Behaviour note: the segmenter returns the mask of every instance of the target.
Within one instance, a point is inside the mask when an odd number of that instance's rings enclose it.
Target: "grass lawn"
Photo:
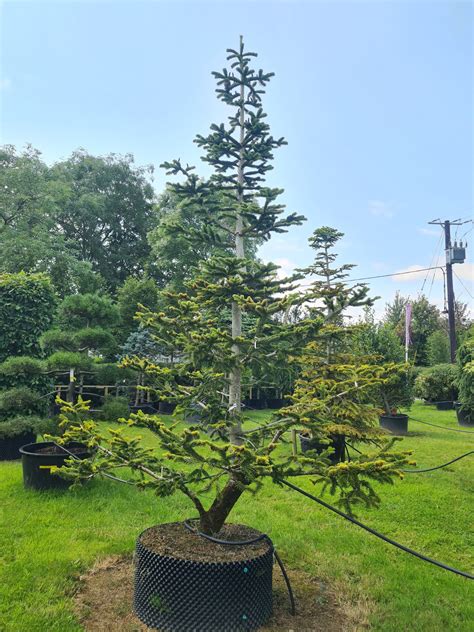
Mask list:
[[[98,558],[131,552],[139,531],[156,523],[181,520],[193,514],[193,509],[183,496],[157,500],[150,494],[108,480],[96,481],[77,491],[39,493],[23,490],[20,462],[1,462],[0,467],[0,630],[7,632],[75,632],[83,629],[72,611],[72,596],[78,576],[88,569]],[[393,548],[292,491],[267,483],[256,499],[248,496],[234,510],[231,520],[246,523],[270,534],[287,565],[310,573],[328,582],[341,594],[345,610],[360,624],[349,628],[394,631],[472,631],[474,618],[474,584],[470,581],[427,564]],[[404,544],[455,567],[472,572],[474,543],[473,525],[474,457],[468,457],[446,468],[433,472],[406,476],[404,481],[381,489],[383,504],[380,510],[359,510],[358,518]],[[474,448],[474,435],[451,432],[410,421],[410,435],[403,442],[403,446],[413,450],[419,467],[438,465]],[[432,407],[416,404],[412,410],[413,417],[457,429],[454,412],[438,412]],[[253,418],[258,421],[269,415],[268,411],[258,411]],[[311,482],[301,480],[298,484],[314,492]]]

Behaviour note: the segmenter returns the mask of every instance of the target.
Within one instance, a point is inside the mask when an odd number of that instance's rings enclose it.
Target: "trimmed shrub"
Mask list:
[[[115,397],[111,396],[106,398],[105,402],[100,409],[99,418],[106,421],[117,421],[121,418],[127,418],[129,414],[129,400],[125,397]]]
[[[11,438],[27,432],[34,432],[37,434],[43,434],[46,432],[55,432],[55,426],[54,421],[37,416],[25,416],[19,415],[5,421],[0,421],[0,440]]]
[[[50,326],[53,319],[56,302],[53,288],[49,276],[42,274],[27,274],[22,272],[15,274],[0,274],[0,362],[11,356],[40,356],[41,352],[39,341],[40,337]]]
[[[458,383],[459,371],[457,365],[447,364],[441,364],[429,368],[422,372],[415,380],[415,395],[429,402],[454,401],[458,396]]]
[[[458,351],[459,375],[459,398],[461,405],[461,409],[470,419],[474,420],[474,331],[472,336],[464,342],[460,347]]]
[[[41,415],[46,412],[47,402],[37,393],[31,390],[27,387],[22,386],[13,388],[0,392],[0,418],[6,419],[20,415]]]

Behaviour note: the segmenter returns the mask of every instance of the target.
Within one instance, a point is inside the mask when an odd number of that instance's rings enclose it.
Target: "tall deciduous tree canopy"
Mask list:
[[[151,168],[135,167],[132,156],[119,156],[112,154],[105,157],[95,157],[82,150],[73,153],[68,160],[54,165],[51,170],[51,177],[54,182],[55,209],[54,218],[65,239],[77,245],[79,258],[92,264],[93,269],[101,275],[110,289],[116,289],[128,276],[137,274],[144,270],[149,251],[146,235],[152,226],[154,214],[153,209],[154,191],[149,179]]]

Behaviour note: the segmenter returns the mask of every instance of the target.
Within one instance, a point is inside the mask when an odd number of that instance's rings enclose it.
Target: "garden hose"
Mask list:
[[[409,419],[416,422],[428,425],[445,430],[447,430],[457,432],[470,434],[474,434],[474,431],[464,430],[453,428],[448,427],[439,425],[413,418],[413,417],[409,416]]]
[[[243,541],[234,541],[222,540],[206,534],[200,531],[199,531],[190,524],[189,520],[185,520],[183,524],[189,531],[198,535],[210,541],[220,545],[241,546],[249,545],[266,539],[270,544],[275,558],[280,568],[287,588],[290,602],[290,611],[293,617],[296,613],[294,596],[289,578],[283,563],[274,546],[272,541],[267,534],[261,534],[255,538]]]
[[[474,454],[474,450],[472,450],[460,456],[459,456],[444,464],[429,468],[418,470],[401,470],[402,472],[407,473],[420,473],[434,471],[445,467],[472,454]]]
[[[324,507],[330,510],[386,542],[422,560],[430,563],[443,569],[472,580],[474,579],[474,575],[465,572],[428,557],[401,544],[377,531],[329,504],[317,497],[285,480],[280,479],[279,483],[283,484],[306,497],[318,503]]]
[[[433,471],[443,468],[474,453],[474,451],[470,451],[457,457],[446,463],[434,467],[417,470],[409,470],[403,469],[402,472],[407,473],[421,473]],[[347,443],[345,444],[360,454],[363,453],[352,445]]]

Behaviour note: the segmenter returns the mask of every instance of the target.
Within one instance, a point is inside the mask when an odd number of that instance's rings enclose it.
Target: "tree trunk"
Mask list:
[[[244,171],[243,173],[244,150],[243,146],[245,135],[244,125],[245,123],[245,94],[243,82],[240,89],[240,113],[239,117],[240,137],[240,145],[239,158],[237,167],[238,173],[238,204],[235,229],[234,245],[236,257],[243,259],[245,258],[243,231],[243,219],[239,209],[243,199]],[[232,353],[234,358],[235,364],[230,374],[229,399],[229,406],[231,414],[235,416],[235,422],[231,428],[229,438],[231,443],[238,445],[242,444],[240,415],[241,411],[242,388],[241,379],[242,372],[240,364],[240,349],[237,343],[232,346]],[[242,335],[242,309],[236,302],[232,302],[232,337],[234,340]]]
[[[230,478],[224,487],[217,496],[209,509],[203,513],[200,513],[200,530],[209,535],[216,534],[220,531],[231,511],[241,496],[245,489],[245,485],[234,478]]]

